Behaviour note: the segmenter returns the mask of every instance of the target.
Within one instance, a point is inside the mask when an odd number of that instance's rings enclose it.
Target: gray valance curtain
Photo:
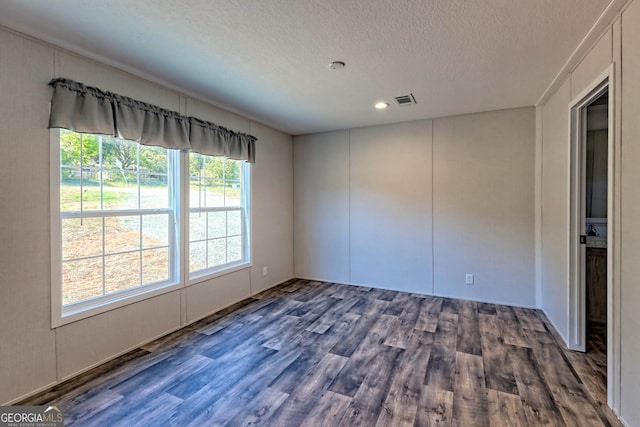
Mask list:
[[[137,141],[144,145],[160,146],[171,149],[189,150],[203,154],[217,156],[223,156],[236,160],[243,160],[251,163],[255,163],[255,136],[234,132],[218,125],[192,117],[183,116],[178,113],[126,97],[92,87],[67,79],[57,78],[48,83],[54,88],[52,100],[49,128],[63,128],[83,133],[103,134]]]

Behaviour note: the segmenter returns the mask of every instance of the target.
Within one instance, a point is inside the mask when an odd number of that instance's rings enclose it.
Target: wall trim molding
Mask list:
[[[585,36],[571,54],[555,77],[543,93],[535,104],[536,107],[545,104],[582,61],[615,20],[615,18],[634,0],[612,0]]]

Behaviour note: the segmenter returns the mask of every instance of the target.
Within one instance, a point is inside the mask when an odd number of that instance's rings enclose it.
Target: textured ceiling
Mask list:
[[[523,106],[533,106],[610,1],[607,0],[191,0],[0,0],[0,24],[169,84],[292,134],[306,133]],[[396,106],[393,97],[413,92],[418,103],[409,107]],[[385,99],[392,107],[384,111],[373,110],[373,103]],[[328,64],[335,59],[347,62],[343,70],[330,70]]]

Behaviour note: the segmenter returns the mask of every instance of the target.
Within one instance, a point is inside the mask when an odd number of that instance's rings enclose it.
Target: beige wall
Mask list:
[[[571,98],[575,98],[606,69],[612,60],[613,32],[610,26],[589,51],[576,68],[572,71],[570,76],[571,84]]]
[[[349,246],[349,130],[294,137],[294,263],[296,276],[301,277],[347,283],[350,279]]]
[[[252,249],[254,266],[251,270],[251,290],[254,295],[294,275],[293,238],[293,159],[292,137],[257,122],[250,122],[250,133],[258,138],[256,150],[256,162],[252,167],[252,215],[253,245]],[[268,268],[268,276],[263,276],[263,266]]]
[[[434,238],[434,286],[436,294],[470,299],[525,306],[535,306],[534,253],[534,184],[535,112],[532,107],[459,116],[434,120],[433,144],[434,192],[433,200],[434,210],[433,234]],[[475,274],[475,284],[471,286],[464,284],[465,273]]]
[[[569,117],[568,113],[571,100],[580,94],[613,63],[615,68],[615,85],[611,88],[615,93],[614,130],[615,157],[614,188],[615,226],[613,252],[616,260],[613,265],[614,291],[609,296],[616,305],[612,314],[614,321],[613,332],[620,343],[620,349],[614,348],[614,359],[619,361],[620,370],[612,374],[620,379],[620,389],[613,389],[614,407],[626,425],[640,425],[640,408],[637,403],[640,396],[640,312],[637,307],[640,296],[640,287],[637,279],[640,275],[640,230],[636,225],[640,216],[640,171],[637,166],[640,159],[640,50],[640,0],[633,0],[613,19],[610,25],[560,87],[553,94],[538,105],[538,114],[542,116],[540,147],[540,209],[542,222],[538,237],[541,248],[541,273],[538,285],[541,289],[541,306],[566,340],[570,323],[568,311],[568,243]]]
[[[2,323],[0,330],[0,402],[8,402],[58,381],[269,287],[293,277],[293,195],[292,138],[259,123],[128,74],[0,28],[0,133],[0,184],[2,200],[0,210],[0,311]],[[240,132],[249,132],[256,136],[257,163],[252,167],[252,243],[253,267],[123,307],[51,330],[49,173],[50,137],[47,127],[51,89],[47,84],[52,77],[66,77],[183,113],[206,119]],[[264,266],[268,267],[268,276],[261,274]]]
[[[0,182],[1,190],[0,227],[0,310],[2,321],[0,332],[0,402],[4,402],[56,381],[56,349],[55,332],[51,330],[49,216],[49,132],[47,128],[50,93],[46,85],[53,75],[54,51],[0,30],[0,136]],[[41,123],[37,127],[31,123]]]
[[[534,173],[535,117],[534,108],[523,108],[294,137],[296,276],[387,288],[527,306],[535,305],[534,254]],[[465,273],[475,274],[475,284],[471,286],[465,284]]]
[[[432,293],[432,232],[431,228],[432,210],[432,167],[431,120],[425,120],[350,130],[350,172],[348,186],[350,190],[350,226],[349,233],[351,273],[350,282],[363,285],[423,293]]]
[[[621,141],[622,150],[621,221],[622,226],[621,251],[621,367],[622,388],[621,393],[621,414],[628,426],[640,425],[640,354],[640,311],[638,307],[640,300],[640,230],[638,223],[640,216],[640,169],[637,165],[640,161],[640,0],[635,0],[622,15],[622,95],[621,116],[622,120]]]
[[[542,116],[540,161],[541,175],[540,187],[541,191],[541,228],[540,233],[541,249],[541,276],[538,284],[541,293],[540,305],[566,342],[569,337],[570,320],[568,311],[570,294],[569,287],[569,152],[569,103],[579,95],[597,78],[606,71],[612,60],[612,29],[608,28],[565,80],[544,104],[538,106],[539,112]]]
[[[568,312],[569,290],[567,285],[569,276],[568,267],[568,207],[568,185],[569,175],[568,162],[569,156],[568,133],[568,105],[570,101],[570,82],[568,78],[542,109],[542,155],[541,168],[542,238],[541,306],[564,339],[568,339]]]

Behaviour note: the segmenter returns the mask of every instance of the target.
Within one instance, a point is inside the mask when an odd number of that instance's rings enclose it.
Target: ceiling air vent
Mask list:
[[[417,103],[413,94],[408,94],[410,95],[404,95],[395,97],[395,99],[398,105],[405,106],[414,105]]]

